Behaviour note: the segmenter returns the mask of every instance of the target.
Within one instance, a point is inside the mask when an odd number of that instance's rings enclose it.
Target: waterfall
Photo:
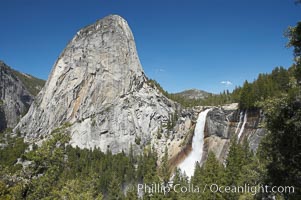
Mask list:
[[[239,129],[242,122],[243,116],[243,112],[240,112],[240,117],[239,122],[235,131],[235,135],[237,133]]]
[[[178,167],[184,173],[190,178],[194,173],[196,161],[200,163],[203,154],[204,138],[204,131],[207,113],[211,110],[209,109],[206,110],[201,112],[198,116],[193,138],[192,143],[192,150],[188,156]]]
[[[247,110],[244,115],[244,120],[242,126],[238,135],[238,142],[244,130],[246,122],[247,122]]]

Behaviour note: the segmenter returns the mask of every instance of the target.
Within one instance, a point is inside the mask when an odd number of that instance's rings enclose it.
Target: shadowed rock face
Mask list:
[[[18,122],[22,114],[25,114],[33,100],[34,96],[28,91],[18,76],[15,75],[13,70],[7,66],[4,62],[0,61],[0,132],[7,128],[13,128]]]
[[[227,156],[229,150],[230,144],[230,139],[234,137],[238,138],[238,135],[243,126],[241,121],[240,112],[243,116],[246,111],[241,111],[237,109],[238,108],[233,106],[229,108],[225,107],[215,108],[210,111],[207,116],[205,131],[205,154],[202,158],[206,158],[209,151],[213,151],[219,160],[223,162]],[[241,143],[246,139],[248,142],[251,150],[256,151],[260,142],[262,138],[267,132],[262,126],[263,120],[264,122],[264,117],[260,110],[248,110],[247,113],[247,120],[242,132],[241,136],[239,137],[238,142]]]
[[[141,148],[148,143],[153,143],[153,136],[161,125],[167,122],[171,114],[175,112],[177,105],[165,97],[155,88],[149,87],[138,57],[134,40],[132,33],[126,21],[118,15],[111,15],[97,22],[78,31],[57,60],[53,68],[45,87],[32,105],[27,115],[23,118],[15,129],[26,133],[26,141],[37,141],[42,137],[49,135],[51,131],[67,122],[72,125],[68,128],[72,137],[71,144],[83,148],[91,148],[98,147],[105,151],[109,148],[114,153],[129,149],[130,144],[138,143],[137,138],[142,139],[135,148]]]

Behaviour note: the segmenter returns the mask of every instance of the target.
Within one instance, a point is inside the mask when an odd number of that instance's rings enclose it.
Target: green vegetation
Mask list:
[[[135,139],[135,143],[138,145],[142,144],[141,143],[141,137],[137,136]]]
[[[167,184],[169,182],[170,174],[171,174],[168,163],[168,150],[166,146],[164,156],[162,158],[161,163],[160,170],[159,172],[161,177],[162,177],[164,184]]]
[[[186,98],[179,94],[175,94],[169,93],[163,89],[159,83],[157,81],[150,79],[148,82],[151,87],[156,88],[164,95],[168,98],[174,101],[179,103],[183,106],[186,107],[190,107],[202,105],[207,105],[205,106],[214,105],[221,105],[229,103],[235,102],[233,98],[235,95],[233,92],[232,94],[227,90],[223,92],[218,95],[214,94],[210,94],[206,95],[206,98],[202,99],[190,99]]]
[[[298,69],[294,64],[291,68],[287,69],[281,67],[277,67],[273,70],[271,74],[259,74],[257,79],[251,83],[245,81],[242,87],[238,87],[231,93],[227,90],[217,95],[213,94],[208,94],[207,98],[201,99],[187,99],[180,95],[174,94],[170,94],[162,89],[162,87],[155,80],[150,80],[151,85],[156,87],[167,97],[177,102],[186,107],[201,106],[215,106],[238,102],[241,109],[253,109],[258,107],[260,101],[263,101],[271,97],[278,97],[284,93],[288,93],[292,91],[292,87],[290,86],[296,85],[296,78],[300,76],[301,78],[301,74],[297,75],[299,67]]]
[[[0,198],[9,199],[126,199],[138,200],[137,190],[127,191],[127,186],[131,185],[135,186],[139,183],[151,184],[156,183],[167,183],[171,174],[168,158],[167,147],[159,167],[157,163],[158,157],[153,148],[147,147],[141,155],[135,155],[131,146],[128,156],[122,152],[114,155],[108,150],[105,154],[98,149],[93,150],[74,148],[67,144],[70,139],[68,135],[60,133],[65,129],[56,129],[51,138],[44,142],[41,147],[34,147],[32,151],[24,153],[26,146],[23,142],[22,138],[18,138],[9,140],[9,145],[1,150],[1,165]],[[296,178],[300,177],[299,165],[300,161],[300,135],[301,107],[291,107],[287,113],[287,117],[293,115],[294,111],[298,110],[298,117],[293,120],[285,118],[287,126],[280,126],[284,121],[279,122],[279,116],[283,114],[280,108],[275,106],[282,100],[268,107],[268,127],[272,132],[264,140],[257,154],[250,151],[246,139],[241,146],[235,139],[232,140],[230,150],[224,166],[218,161],[213,153],[209,152],[207,160],[201,168],[197,163],[195,173],[190,182],[196,187],[202,188],[213,183],[220,185],[239,186],[247,184],[251,186],[256,186],[260,184],[271,185],[293,185],[297,191],[301,188]],[[170,199],[191,200],[202,199],[206,200],[211,199],[233,200],[246,199],[261,199],[265,194],[255,194],[251,191],[244,193],[213,193],[209,190],[199,193],[181,193],[171,192],[166,194],[160,193],[153,195],[146,193],[143,199]],[[175,171],[174,184],[180,184],[188,187],[189,183],[188,178],[177,169]],[[26,169],[16,165],[16,160],[20,157],[24,161],[32,162]],[[287,196],[278,194],[278,199],[299,199],[296,192],[296,196],[291,195]],[[290,136],[282,135],[288,130],[294,130],[296,123],[300,128]],[[16,182],[11,182],[11,176],[19,177]],[[287,104],[279,104],[287,109]],[[274,115],[277,111],[279,115]]]
[[[245,82],[243,87],[239,88],[238,91],[240,95],[239,101],[241,109],[250,109],[258,107],[258,102],[266,100],[268,98],[274,97],[276,98],[280,96],[284,93],[288,93],[291,89],[290,85],[294,85],[295,83],[294,75],[295,71],[293,66],[287,70],[282,67],[276,67],[271,74],[259,74],[258,78],[252,83]]]
[[[151,87],[156,88],[165,96],[170,99],[181,104],[182,106],[187,107],[191,107],[203,105],[208,106],[213,105],[211,106],[217,105],[221,105],[229,103],[236,102],[238,93],[236,92],[231,93],[227,90],[223,92],[218,95],[214,94],[210,94],[206,95],[206,98],[202,99],[190,99],[186,98],[179,94],[175,94],[169,93],[162,88],[160,84],[156,81],[149,78],[148,83]]]
[[[292,185],[296,187],[296,195],[284,196],[287,199],[300,199],[301,189],[301,182],[300,184],[301,172],[300,164],[301,162],[301,123],[301,106],[300,95],[296,96],[288,96],[286,95],[280,98],[268,99],[264,106],[265,113],[267,118],[266,125],[269,132],[265,138],[261,143],[260,155],[261,160],[265,163],[267,172],[265,180],[264,180],[266,184],[271,184],[276,186],[287,185]]]
[[[23,138],[17,137],[10,137],[9,132],[9,130],[4,133],[0,133],[0,143],[3,143],[5,146],[5,148],[0,148],[0,171],[5,169],[6,168],[10,168],[11,173],[16,171],[16,170],[20,169],[20,165],[14,165],[17,163],[17,159],[22,157],[24,153],[27,146],[23,141]]]
[[[293,67],[293,74],[297,81],[295,84],[291,84],[288,93],[283,94],[279,97],[275,98],[270,98],[262,103],[266,116],[266,126],[269,132],[265,139],[261,142],[261,146],[259,154],[262,161],[265,164],[267,172],[264,181],[265,183],[277,186],[284,185],[291,185],[295,186],[295,193],[292,195],[283,195],[284,199],[300,199],[301,193],[301,170],[300,166],[301,160],[301,101],[301,84],[300,80],[301,62],[300,58],[301,54],[301,22],[299,22],[296,27],[289,28],[288,35],[290,40],[288,45],[294,47],[295,63]]]
[[[157,173],[157,157],[153,150],[148,150],[142,155],[135,158],[132,149],[128,157],[124,152],[114,155],[108,150],[105,154],[98,149],[93,150],[74,148],[67,144],[70,138],[66,135],[61,133],[54,133],[52,138],[46,141],[39,147],[34,150],[24,154],[25,147],[22,139],[11,140],[9,146],[1,150],[1,167],[6,170],[1,170],[0,177],[0,198],[12,199],[17,196],[23,197],[19,199],[101,199],[104,197],[111,199],[125,199],[124,190],[127,184],[143,181],[151,182],[155,180],[159,180]],[[18,157],[22,157],[22,161],[30,161],[31,163],[28,168],[13,170],[10,167],[14,166]],[[11,181],[7,175],[12,173],[21,178],[16,182],[8,185]],[[24,169],[27,175],[21,174]],[[133,166],[137,164],[137,169]]]
[[[166,125],[167,130],[169,131],[173,130],[173,129],[175,126],[178,120],[178,113],[176,110],[176,112],[169,116],[169,118]]]
[[[233,192],[229,193],[223,192],[217,192],[215,193],[211,192],[209,188],[212,183],[221,186],[242,186],[247,183],[251,186],[256,186],[263,182],[262,176],[264,175],[264,165],[259,160],[250,150],[246,141],[241,145],[234,139],[231,143],[231,147],[224,167],[219,161],[218,161],[213,153],[209,152],[207,160],[201,167],[197,162],[194,175],[191,179],[191,184],[201,189],[201,193],[182,193],[176,194],[172,193],[171,195],[173,199],[190,200],[205,200],[212,199],[225,200],[232,199],[230,200],[249,199],[259,199],[261,194],[256,194],[251,191],[241,192]],[[174,179],[175,184],[179,183],[184,186],[189,184],[187,177],[177,168]],[[203,190],[207,185],[208,189]]]
[[[160,127],[159,129],[158,127],[157,134],[157,139],[161,139],[162,137],[162,127]]]
[[[301,21],[296,26],[289,29],[287,34],[290,41],[288,45],[294,47],[295,62],[293,66],[287,70],[281,67],[275,68],[271,74],[260,74],[254,82],[250,83],[246,81],[242,87],[234,89],[233,93],[225,92],[219,95],[210,96],[203,100],[191,103],[187,101],[187,106],[198,104],[212,104],[239,101],[241,109],[251,109],[259,107],[263,109],[265,114],[265,128],[269,131],[261,143],[256,153],[249,150],[247,139],[240,145],[233,137],[226,161],[223,165],[218,161],[213,153],[209,152],[207,160],[201,167],[197,162],[195,172],[190,183],[186,176],[179,169],[175,169],[174,176],[174,185],[187,186],[191,183],[203,191],[197,192],[178,193],[173,191],[169,193],[144,194],[143,199],[154,200],[164,199],[171,200],[256,200],[262,199],[295,200],[301,199],[301,63]],[[127,191],[128,186],[135,185],[139,183],[152,184],[161,182],[166,186],[172,172],[168,162],[168,152],[166,148],[159,167],[157,163],[158,156],[155,150],[148,145],[140,155],[135,155],[131,146],[128,156],[123,152],[113,155],[109,150],[105,153],[97,149],[82,149],[72,147],[68,144],[70,137],[64,130],[71,125],[67,123],[53,131],[51,137],[39,147],[34,144],[30,152],[20,136],[13,137],[9,135],[10,131],[0,134],[0,152],[0,199],[26,199],[30,200],[41,199],[83,199],[138,200],[137,189]],[[265,185],[270,187],[275,186],[294,186],[294,193],[256,193],[252,190],[241,192],[220,192],[212,193],[207,187],[212,184],[223,186],[256,186]],[[171,129],[177,121],[176,112],[174,116],[170,116],[167,128]],[[163,91],[165,95],[177,99],[166,92],[154,81],[149,81],[153,86]],[[142,141],[138,136],[134,141],[139,145]],[[159,128],[157,137],[160,137],[161,130]],[[18,158],[22,164],[17,164]]]

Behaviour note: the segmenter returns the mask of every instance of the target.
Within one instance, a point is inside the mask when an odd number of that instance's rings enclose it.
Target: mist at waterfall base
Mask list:
[[[211,110],[209,109],[206,110],[201,112],[198,116],[198,117],[194,133],[192,144],[192,150],[188,156],[183,162],[178,165],[178,168],[180,168],[182,172],[186,174],[189,178],[194,175],[194,173],[196,162],[200,162],[202,158],[204,142],[204,131],[206,120],[207,113]]]

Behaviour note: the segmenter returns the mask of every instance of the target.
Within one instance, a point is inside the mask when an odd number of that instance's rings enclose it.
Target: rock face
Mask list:
[[[105,152],[109,148],[114,153],[129,149],[132,143],[137,150],[148,144],[153,144],[159,128],[166,124],[170,117],[177,110],[177,105],[165,97],[155,88],[148,85],[148,80],[143,71],[137,54],[133,35],[126,21],[118,15],[111,15],[99,21],[78,31],[62,53],[55,64],[44,88],[39,94],[26,115],[20,122],[15,129],[26,133],[26,141],[37,141],[47,136],[55,129],[66,123],[70,124],[71,144],[83,148],[91,148],[98,147]]]
[[[34,85],[37,79],[33,77],[16,71],[7,66],[4,62],[0,61],[0,132],[7,128],[13,128],[17,124],[23,114],[24,115],[26,113],[34,98],[34,92],[28,87],[28,83],[32,80],[32,85]],[[39,85],[36,85],[38,91],[39,87],[40,89]],[[24,81],[28,81],[27,83]]]
[[[260,110],[244,111],[240,111],[235,104],[231,105],[225,106],[217,108],[218,107],[214,108],[208,113],[207,118],[205,130],[205,152],[213,151],[219,160],[223,162],[227,156],[230,144],[230,139],[236,136],[238,142],[242,143],[246,138],[248,142],[250,147],[254,151],[256,151],[260,142],[262,137],[266,134],[266,130],[261,125],[264,120],[264,116]],[[243,118],[245,114],[247,115],[246,122],[243,127]],[[202,157],[206,159],[206,155]],[[239,136],[240,131],[241,135]]]
[[[232,104],[216,107],[209,106],[203,107],[195,107],[189,110],[185,109],[181,112],[188,112],[190,116],[189,118],[192,125],[190,125],[190,130],[186,132],[184,141],[180,142],[185,145],[178,145],[182,148],[177,148],[176,153],[172,154],[173,156],[170,161],[172,167],[179,166],[180,163],[188,156],[192,149],[191,141],[193,137],[194,127],[196,120],[196,116],[202,111],[209,108],[212,109],[207,113],[204,135],[204,146],[201,164],[205,162],[210,151],[214,153],[220,162],[224,163],[228,155],[231,143],[230,140],[237,137],[237,142],[242,143],[246,139],[251,150],[256,151],[261,140],[267,132],[265,128],[263,127],[264,117],[263,113],[259,110],[239,110],[237,102]],[[245,113],[247,117],[244,125],[243,125]]]
[[[183,109],[177,104],[167,98],[152,84],[148,80],[143,71],[137,54],[133,35],[126,21],[118,15],[112,15],[80,30],[69,43],[56,62],[45,86],[32,104],[27,114],[23,117],[14,130],[18,130],[25,134],[26,141],[39,143],[56,129],[63,126],[71,136],[71,145],[83,148],[93,148],[97,147],[104,151],[111,150],[114,154],[123,151],[127,152],[132,144],[134,151],[141,151],[147,146],[153,146],[158,150],[159,156],[163,154],[166,146],[168,147],[169,155],[175,165],[181,161],[191,150],[191,144],[196,118],[199,112],[206,108]],[[237,127],[241,118],[236,104],[213,108],[207,115],[205,130],[205,153],[212,150],[222,162],[227,155],[230,138],[237,136]],[[261,114],[257,112],[248,112],[248,119],[239,141],[247,138],[252,148],[256,149],[264,131],[260,128]]]

